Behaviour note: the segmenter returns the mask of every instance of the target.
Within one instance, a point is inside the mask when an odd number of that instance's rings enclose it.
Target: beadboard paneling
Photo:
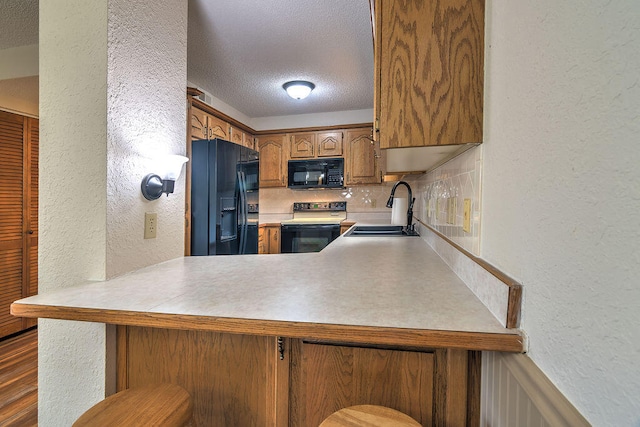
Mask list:
[[[481,427],[544,427],[567,426],[577,427],[590,425],[526,354],[515,354],[492,352],[483,352],[482,361],[481,414]]]

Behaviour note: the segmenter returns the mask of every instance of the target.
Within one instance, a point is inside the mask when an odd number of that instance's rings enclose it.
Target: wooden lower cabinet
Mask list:
[[[335,345],[317,344],[297,341],[292,349],[292,355],[290,401],[290,425],[316,426],[334,412],[345,407],[363,404],[374,404],[393,408],[409,415],[424,425],[431,425],[432,415],[434,372],[434,352],[403,351]]]
[[[230,426],[273,426],[275,418],[274,365],[278,359],[276,355],[275,339],[271,337],[217,333],[205,331],[192,331],[135,327],[118,327],[118,390],[149,384],[164,382],[179,384],[192,395],[194,406],[194,420],[197,426],[223,427]]]
[[[355,345],[308,342],[304,340],[198,331],[190,331],[120,326],[118,330],[118,390],[141,385],[162,382],[176,383],[187,389],[194,399],[194,417],[197,425],[216,426],[317,426],[330,414],[344,407],[361,404],[372,404],[390,407],[410,415],[424,426],[479,426],[480,352],[445,349],[428,350],[371,347]]]
[[[281,232],[280,224],[260,224],[258,230],[258,254],[277,254],[281,253],[280,230]]]

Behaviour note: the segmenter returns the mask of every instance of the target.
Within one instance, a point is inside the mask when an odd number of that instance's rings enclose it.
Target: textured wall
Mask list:
[[[40,3],[40,128],[39,232],[39,289],[41,293],[76,284],[85,280],[101,280],[105,278],[106,225],[106,90],[107,14],[106,2],[90,2],[78,1]],[[57,321],[41,319],[39,323],[39,426],[70,425],[82,407],[104,396],[105,374],[105,325]]]
[[[155,201],[146,201],[140,191],[140,182],[147,173],[159,173],[157,166],[161,156],[171,154],[185,154],[186,122],[186,52],[187,8],[186,2],[177,0],[155,3],[111,0],[109,4],[107,129],[108,133],[107,203],[107,277],[113,277],[136,269],[184,255],[184,175],[176,184],[176,192]],[[144,212],[158,212],[158,230],[156,239],[143,240]]]
[[[485,133],[483,176],[482,257],[524,284],[523,326],[530,340],[530,357],[593,425],[640,425],[640,328],[638,324],[640,257],[640,168],[640,151],[638,147],[640,99],[639,71],[640,67],[640,6],[636,0],[540,1],[519,0],[507,2],[487,2]]]
[[[26,115],[35,116],[39,115],[39,76],[33,76],[4,80],[0,80],[0,109]]]
[[[184,178],[177,183],[175,195],[152,202],[146,201],[140,193],[140,181],[145,174],[154,171],[154,161],[164,153],[183,153],[186,130],[185,91],[186,77],[186,1],[173,0],[156,4],[118,0],[91,2],[66,0],[40,3],[40,93],[41,97],[40,220],[39,276],[41,292],[77,284],[87,280],[101,280],[155,263],[180,256],[183,252]],[[105,325],[62,321],[41,320],[39,330],[39,426],[70,425],[86,408],[104,397],[106,389],[113,378],[105,374],[110,346]],[[143,219],[146,211],[158,212],[158,239],[143,241]]]

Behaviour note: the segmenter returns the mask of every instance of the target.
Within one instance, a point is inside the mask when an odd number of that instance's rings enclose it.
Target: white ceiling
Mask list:
[[[21,46],[36,44],[38,43],[38,0],[0,0],[0,50]]]
[[[188,47],[188,80],[209,92],[214,96],[252,118],[353,110],[371,109],[373,105],[373,44],[368,0],[189,0]],[[309,80],[317,86],[306,100],[294,100],[288,97],[281,85],[290,80]]]
[[[251,118],[371,109],[373,105],[373,49],[368,0],[189,0],[188,45],[188,81]],[[0,0],[0,50],[8,48],[38,43],[38,0]],[[317,87],[306,100],[292,100],[281,87],[287,81],[300,79],[312,81]]]

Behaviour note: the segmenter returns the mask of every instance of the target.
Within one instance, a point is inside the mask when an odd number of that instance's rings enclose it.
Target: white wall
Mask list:
[[[41,293],[89,280],[102,280],[161,261],[180,256],[183,252],[184,179],[178,182],[176,194],[150,203],[140,195],[140,182],[145,173],[153,172],[152,159],[158,154],[183,152],[186,132],[185,92],[186,76],[186,2],[175,0],[155,4],[122,0],[105,0],[92,2],[64,0],[40,3],[40,197],[39,284]],[[86,408],[102,398],[113,378],[105,375],[109,346],[105,325],[41,319],[39,329],[39,426],[70,425]],[[158,239],[143,241],[144,211],[158,212]]]
[[[640,131],[640,4],[636,0],[538,1],[515,0],[507,2],[487,1],[486,79],[482,235],[482,257],[524,284],[523,326],[530,340],[530,357],[593,425],[640,425],[640,288],[638,278],[640,274],[640,150],[638,146]]]

